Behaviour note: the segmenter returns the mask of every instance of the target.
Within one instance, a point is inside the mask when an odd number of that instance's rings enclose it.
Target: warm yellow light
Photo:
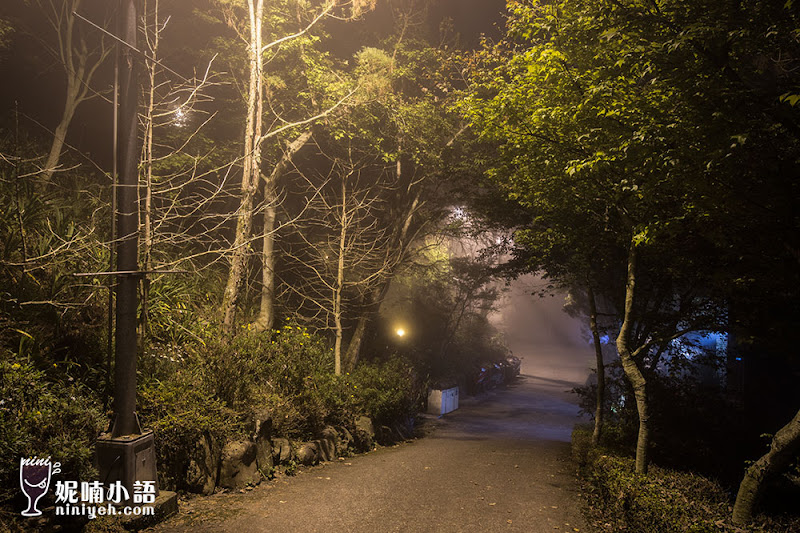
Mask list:
[[[403,328],[399,328],[396,330],[396,334],[400,337],[403,337],[406,333],[406,332]]]

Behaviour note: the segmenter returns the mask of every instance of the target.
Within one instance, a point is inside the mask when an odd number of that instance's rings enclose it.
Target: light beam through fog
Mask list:
[[[507,344],[514,354],[522,359],[521,373],[543,378],[547,380],[563,381],[565,387],[584,384],[594,365],[594,353],[583,320],[569,316],[563,310],[565,293],[542,297],[531,294],[544,286],[546,282],[532,275],[526,275],[512,282],[510,289],[498,303],[498,310],[490,316],[492,323],[504,333]]]

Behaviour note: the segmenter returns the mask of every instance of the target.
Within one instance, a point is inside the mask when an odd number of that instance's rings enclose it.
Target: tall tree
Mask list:
[[[96,96],[97,92],[92,87],[93,79],[97,71],[108,57],[113,47],[108,44],[108,40],[102,32],[77,19],[76,14],[82,11],[82,0],[36,0],[35,5],[38,11],[47,21],[55,40],[40,39],[50,54],[58,61],[64,71],[66,85],[64,97],[64,105],[61,117],[53,132],[53,140],[43,167],[42,179],[49,181],[58,168],[69,127],[77,110],[81,103]],[[98,26],[107,25],[107,20],[95,21]]]
[[[717,214],[712,203],[697,201],[714,194],[703,176],[708,154],[694,136],[708,114],[695,99],[692,76],[714,76],[703,64],[690,75],[685,66],[696,60],[692,51],[666,45],[672,29],[652,24],[650,7],[635,2],[591,4],[566,1],[556,5],[533,2],[510,2],[509,40],[484,54],[473,89],[465,102],[477,131],[501,144],[501,155],[490,174],[511,197],[530,210],[537,241],[546,245],[550,240],[560,247],[537,246],[534,251],[545,259],[541,265],[557,279],[587,279],[601,271],[590,267],[599,250],[617,263],[610,270],[621,277],[606,287],[598,287],[615,306],[619,328],[616,345],[635,396],[640,421],[635,463],[638,472],[647,471],[649,439],[648,373],[655,370],[668,343],[693,329],[717,329],[725,318],[713,289],[720,257],[714,258],[715,244],[705,225]],[[567,261],[559,267],[556,251],[567,251]]]
[[[253,223],[257,193],[262,173],[262,153],[264,142],[294,128],[309,124],[328,115],[340,105],[341,101],[315,113],[305,114],[296,119],[288,119],[281,115],[273,115],[266,131],[264,125],[264,108],[265,88],[264,59],[266,54],[278,53],[282,45],[304,37],[327,16],[337,9],[345,9],[350,16],[359,14],[363,8],[370,6],[369,2],[346,2],[344,6],[338,5],[336,1],[322,2],[314,9],[309,10],[305,4],[296,4],[293,11],[299,18],[287,20],[279,5],[269,5],[267,13],[263,0],[246,0],[246,16],[243,23],[238,5],[228,5],[225,10],[226,18],[231,25],[240,29],[247,48],[248,80],[246,84],[246,114],[242,162],[242,179],[240,189],[240,200],[236,215],[236,227],[230,255],[230,267],[222,301],[223,329],[230,334],[234,330],[236,313],[242,293],[252,241]],[[267,28],[270,41],[265,43],[264,21],[268,15],[271,22],[277,22],[276,27]],[[275,190],[270,182],[264,189],[266,194],[270,194]],[[268,276],[271,271],[269,257],[264,261]],[[274,203],[278,198],[265,198],[265,204]],[[287,30],[292,24],[296,31]],[[268,279],[266,285],[271,286]]]

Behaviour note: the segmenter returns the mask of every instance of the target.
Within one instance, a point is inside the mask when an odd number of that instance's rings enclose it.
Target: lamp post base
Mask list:
[[[112,437],[110,433],[101,434],[98,438],[96,444],[96,455],[101,483],[106,484],[120,481],[127,491],[130,498],[134,493],[134,482],[139,481],[155,482],[155,490],[158,495],[158,489],[154,435],[152,430],[144,430],[142,433]]]

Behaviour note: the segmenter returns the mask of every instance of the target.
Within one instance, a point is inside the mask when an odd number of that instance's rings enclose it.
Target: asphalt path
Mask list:
[[[459,409],[443,417],[426,419],[427,436],[414,441],[302,470],[298,475],[267,483],[243,493],[225,493],[196,499],[182,507],[181,513],[155,528],[158,533],[191,531],[240,533],[255,532],[352,532],[356,533],[411,532],[519,532],[588,531],[569,458],[569,435],[578,415],[573,396],[565,392],[575,384],[550,378],[523,375],[509,387],[464,400]]]

